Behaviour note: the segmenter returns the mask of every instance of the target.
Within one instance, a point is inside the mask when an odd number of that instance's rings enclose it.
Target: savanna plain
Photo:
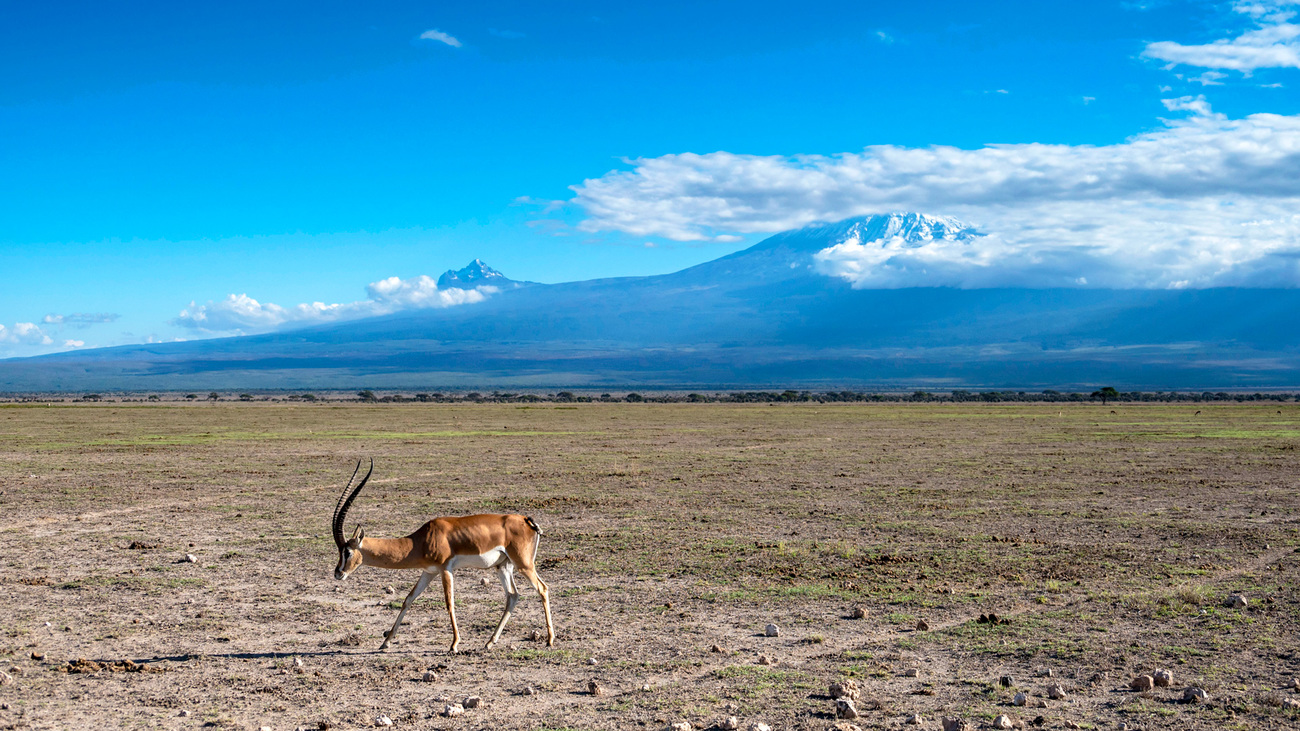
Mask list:
[[[1300,645],[1300,404],[1276,404],[425,404],[160,403],[0,404],[0,670],[0,728],[370,728],[390,719],[394,728],[507,729],[719,728],[729,716],[779,729],[902,728],[913,714],[930,730],[946,715],[986,729],[1002,714],[1031,728],[1296,729]],[[393,646],[377,650],[417,574],[365,567],[337,582],[329,515],[357,460],[374,457],[376,473],[351,510],[346,531],[360,523],[371,536],[401,536],[436,516],[496,512],[529,514],[543,528],[538,571],[550,586],[558,642],[546,647],[540,599],[528,585],[499,645],[483,651],[505,603],[494,573],[463,569],[456,585],[463,652],[451,656],[449,623],[437,585],[417,601]],[[859,685],[858,719],[837,721],[828,685],[851,678]],[[1131,679],[1170,670],[1171,685],[1135,692]],[[470,695],[483,702],[452,718],[442,712]],[[1208,693],[1202,702],[1183,702],[1190,686]]]

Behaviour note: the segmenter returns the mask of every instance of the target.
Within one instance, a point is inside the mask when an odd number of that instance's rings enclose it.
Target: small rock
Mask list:
[[[1225,605],[1231,608],[1239,609],[1244,608],[1248,605],[1248,601],[1243,595],[1237,594],[1230,595],[1225,602]]]
[[[943,731],[965,731],[968,729],[968,725],[960,718],[949,717],[945,717],[941,720]]]
[[[689,722],[683,721],[679,721],[681,722],[674,723],[669,727],[670,731],[692,731],[692,726]]]
[[[1130,725],[1126,722],[1121,721],[1117,725],[1117,731],[1130,731],[1131,729]]]
[[[1036,675],[1039,677],[1053,677],[1054,673],[1051,668],[1041,668],[1037,670]]]
[[[1282,701],[1281,708],[1289,710],[1295,710],[1300,709],[1300,701],[1293,698],[1287,698]]]
[[[845,698],[836,699],[836,709],[835,711],[837,719],[855,719],[860,716],[852,700]]]
[[[1197,687],[1190,687],[1185,689],[1183,696],[1183,701],[1190,703],[1201,703],[1209,698],[1208,693],[1202,689]]]
[[[641,692],[651,692],[653,689],[651,683],[646,683],[641,686]]]
[[[269,726],[261,726],[260,728],[259,726],[259,731],[272,731],[271,727]]]
[[[393,722],[390,718],[385,715],[380,715],[382,716],[377,717],[375,722],[377,726],[385,727],[392,726]]]
[[[1013,705],[1018,706],[1026,706],[1028,702],[1028,697],[1026,693],[1022,692],[1017,692],[1013,698]]]
[[[856,681],[852,679],[847,679],[829,683],[829,694],[831,698],[837,700],[842,698],[846,698],[852,700],[858,700],[860,696],[860,690]]]
[[[301,668],[305,665],[300,657],[294,657],[293,662],[293,666],[297,668]]]
[[[766,666],[771,666],[777,664],[777,661],[775,657],[768,655],[760,655],[758,659],[758,664]]]
[[[593,679],[588,682],[587,687],[588,693],[594,696],[598,696],[603,695],[603,689],[597,681]]]
[[[189,717],[192,713],[188,710],[181,710],[177,715],[180,717]]]
[[[1137,692],[1143,692],[1148,691],[1154,688],[1155,682],[1153,677],[1149,675],[1143,675],[1133,678],[1130,684],[1130,688]]]
[[[771,731],[771,727],[766,724],[761,722],[754,722],[749,726],[747,731]]]
[[[439,676],[435,671],[431,670],[426,670],[423,674],[422,678],[423,682],[431,683],[437,681]]]
[[[1011,676],[1005,675],[1000,677],[1000,685],[1005,688],[1009,688],[1015,685],[1014,679]]]
[[[45,657],[44,653],[38,651],[34,651],[30,654],[30,658],[35,661],[44,661]]]
[[[596,658],[592,657],[587,660],[587,665],[592,666],[598,665],[598,661]]]
[[[472,709],[480,707],[482,704],[482,699],[478,696],[468,696],[462,704],[465,709]]]
[[[185,554],[185,562],[192,563],[198,563],[198,558],[193,554]]]
[[[771,637],[778,637],[780,634],[780,630],[778,626],[770,623],[766,625],[764,632],[766,636]]]
[[[1107,681],[1109,678],[1108,673],[1102,672],[1095,672],[1090,678],[1090,683],[1099,683]]]
[[[534,687],[530,686],[526,686],[522,691],[522,695],[533,696],[537,695],[538,691]]]
[[[1076,722],[1068,720],[1064,721],[1065,729],[1079,729],[1082,727]]]
[[[445,705],[441,715],[445,717],[456,717],[464,714],[466,712],[462,704],[457,703],[455,704],[447,704]]]
[[[722,721],[719,725],[725,731],[737,731],[740,727],[740,722],[738,718],[734,716],[729,716]]]
[[[863,619],[867,616],[867,612],[864,607],[858,606],[859,607],[854,607],[851,613],[852,618],[857,619]]]
[[[916,627],[916,631],[928,631],[929,627],[928,623],[923,620],[918,620]]]
[[[3,671],[0,671],[0,686],[10,685],[15,683],[13,676]]]
[[[722,646],[718,644],[713,644],[711,650],[714,653],[725,653],[726,651]]]
[[[1048,696],[1054,700],[1064,700],[1068,695],[1061,685],[1053,685],[1048,690]]]
[[[1035,708],[1044,709],[1048,707],[1046,700],[1040,698],[1036,698],[1032,700],[1030,705]]]
[[[1173,680],[1173,676],[1171,671],[1164,669],[1157,669],[1153,674],[1153,678],[1155,686],[1162,687],[1171,687]]]
[[[1294,678],[1290,687],[1294,690],[1300,692],[1300,678]]]
[[[993,724],[994,728],[1008,730],[1013,729],[1013,724],[1010,718],[1004,714],[998,716],[994,719]]]
[[[924,725],[924,718],[919,714],[913,714],[906,719],[904,723],[911,725]]]
[[[540,641],[543,637],[543,633],[539,630],[535,629],[530,633],[529,638],[533,641]]]
[[[482,577],[479,582],[480,586],[487,586],[491,583],[489,578],[485,577]]]
[[[919,678],[919,669],[915,668],[908,668],[904,673],[904,677],[913,678]]]
[[[16,676],[21,676],[25,674],[25,670],[20,666],[14,665],[9,668],[9,673]]]

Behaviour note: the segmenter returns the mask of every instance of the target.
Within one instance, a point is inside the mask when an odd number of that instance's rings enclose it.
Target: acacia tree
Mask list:
[[[1091,395],[1092,398],[1100,398],[1105,406],[1109,399],[1115,399],[1119,397],[1119,392],[1114,388],[1110,386],[1107,386],[1095,391]]]

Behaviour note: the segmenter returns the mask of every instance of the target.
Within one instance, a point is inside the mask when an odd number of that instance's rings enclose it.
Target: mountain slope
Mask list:
[[[781,233],[738,253],[670,274],[522,287],[478,261],[446,281],[464,286],[511,284],[477,305],[421,310],[266,335],[84,351],[0,363],[0,390],[264,388],[657,386],[675,387],[1064,387],[1105,382],[1129,388],[1285,387],[1300,384],[1300,355],[1294,325],[1300,312],[1300,291],[1272,290],[907,289],[861,290],[817,272],[816,253],[839,243],[917,245],[938,237],[961,243],[981,234],[953,220],[891,213]]]

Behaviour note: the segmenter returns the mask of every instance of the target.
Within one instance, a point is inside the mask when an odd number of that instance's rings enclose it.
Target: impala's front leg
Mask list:
[[[519,595],[514,585],[513,578],[513,567],[507,563],[498,568],[498,574],[505,593],[506,605],[499,623],[492,637],[486,645],[486,649],[491,649],[499,640],[503,630],[512,613],[519,599]]]
[[[396,635],[405,614],[409,608],[423,591],[424,591],[433,576],[428,573],[422,573],[415,585],[404,601],[403,605],[391,630],[385,633],[385,639],[380,648],[381,651],[387,648],[390,642]]]
[[[454,579],[451,571],[444,569],[442,572],[442,580],[444,591],[446,605],[449,613],[451,626],[453,635],[453,640],[449,651],[454,654],[458,651],[459,640],[460,641],[454,606]]]

